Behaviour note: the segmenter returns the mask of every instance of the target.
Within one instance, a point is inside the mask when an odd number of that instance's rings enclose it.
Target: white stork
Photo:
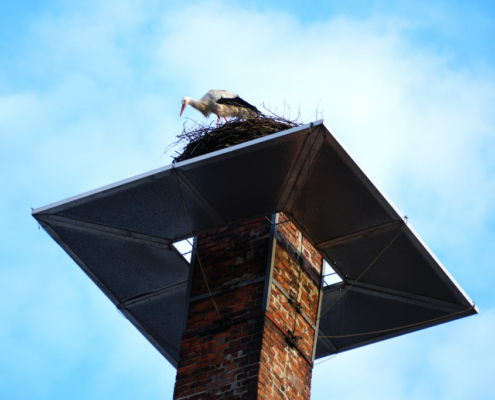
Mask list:
[[[214,114],[218,117],[217,122],[217,127],[222,116],[228,124],[227,117],[247,118],[256,116],[260,113],[258,109],[242,99],[235,93],[225,90],[211,90],[198,101],[189,97],[184,97],[182,101],[182,108],[180,114],[181,117],[186,106],[189,104],[194,108],[201,112],[207,118],[210,114]]]

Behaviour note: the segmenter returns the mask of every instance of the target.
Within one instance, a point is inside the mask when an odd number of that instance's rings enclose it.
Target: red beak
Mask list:
[[[187,104],[183,104],[181,109],[180,116],[182,116],[182,114]]]

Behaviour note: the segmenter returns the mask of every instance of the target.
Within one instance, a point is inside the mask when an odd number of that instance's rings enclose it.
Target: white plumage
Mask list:
[[[196,100],[189,97],[183,97],[180,117],[188,103],[194,108],[201,112],[206,118],[211,114],[215,114],[217,117],[217,126],[219,123],[221,118],[224,118],[227,123],[227,117],[247,118],[256,116],[261,113],[253,106],[242,99],[235,93],[225,90],[211,90],[199,100]]]

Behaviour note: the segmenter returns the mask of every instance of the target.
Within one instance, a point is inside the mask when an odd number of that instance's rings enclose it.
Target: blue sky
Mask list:
[[[171,399],[176,371],[127,321],[30,216],[31,209],[171,163],[169,155],[161,155],[181,129],[180,101],[185,95],[198,98],[210,89],[231,89],[258,107],[263,103],[283,109],[284,100],[307,121],[314,120],[316,108],[359,163],[398,208],[479,307],[479,315],[346,353],[315,367],[312,398],[428,400],[433,399],[493,399],[495,368],[495,296],[492,286],[495,281],[495,111],[495,7],[491,1],[381,1],[315,1],[309,4],[298,1],[160,1],[156,0],[58,1],[6,1],[0,2],[0,180],[0,344],[0,397],[7,399]],[[191,108],[186,109],[185,117],[203,119]]]

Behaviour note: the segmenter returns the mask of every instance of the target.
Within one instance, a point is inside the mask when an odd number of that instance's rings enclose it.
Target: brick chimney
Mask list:
[[[196,241],[197,255],[193,254],[189,290],[189,307],[186,330],[183,334],[174,394],[175,400],[221,399],[309,399],[321,289],[322,257],[283,213],[268,217],[259,217],[211,231],[199,236]]]

